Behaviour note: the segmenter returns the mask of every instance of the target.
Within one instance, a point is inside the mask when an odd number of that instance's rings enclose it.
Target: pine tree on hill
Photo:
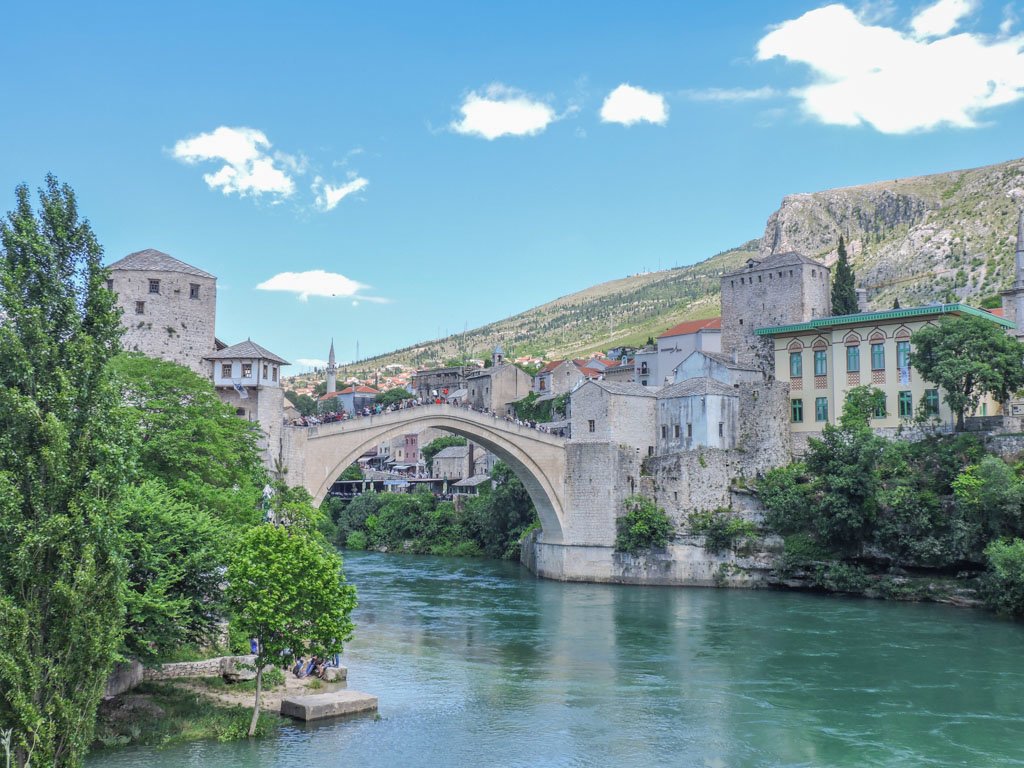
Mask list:
[[[834,279],[832,289],[832,315],[850,315],[858,312],[858,305],[855,284],[855,276],[848,259],[843,236],[841,234],[838,246],[838,259],[836,263]]]

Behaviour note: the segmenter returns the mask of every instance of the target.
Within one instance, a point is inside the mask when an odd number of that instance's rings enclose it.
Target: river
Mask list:
[[[515,563],[348,552],[345,572],[359,590],[356,636],[345,652],[350,687],[380,696],[380,714],[315,725],[286,727],[278,737],[250,742],[202,742],[165,749],[128,749],[99,753],[87,762],[90,768],[264,767],[353,766],[357,768],[432,766],[691,766],[731,768],[744,766],[1024,766],[1024,626],[974,611],[929,604],[903,604],[779,592],[567,584],[539,580]]]

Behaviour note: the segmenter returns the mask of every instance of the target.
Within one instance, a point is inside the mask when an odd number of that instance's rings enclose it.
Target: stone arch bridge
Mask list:
[[[567,493],[567,446],[571,441],[505,420],[496,416],[449,405],[427,405],[378,415],[308,427],[284,427],[281,458],[288,471],[287,480],[291,485],[303,485],[319,505],[340,474],[370,448],[385,440],[407,433],[433,427],[470,439],[494,454],[509,465],[524,484],[538,512],[542,526],[542,539],[545,544],[559,545],[567,542],[570,525],[567,519],[570,504]]]

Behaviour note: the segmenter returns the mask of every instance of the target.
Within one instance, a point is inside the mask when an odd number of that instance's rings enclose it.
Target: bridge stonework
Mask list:
[[[524,484],[538,511],[543,530],[542,541],[553,544],[564,543],[567,533],[574,527],[566,505],[566,439],[521,426],[498,417],[448,405],[428,405],[379,415],[311,427],[285,427],[282,439],[281,459],[288,471],[286,479],[289,484],[305,486],[318,505],[340,474],[370,448],[387,439],[432,427],[471,439],[507,463]]]

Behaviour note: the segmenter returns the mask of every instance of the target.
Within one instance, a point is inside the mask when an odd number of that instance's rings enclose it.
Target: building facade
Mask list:
[[[187,366],[206,379],[210,377],[210,368],[205,356],[215,350],[216,278],[211,274],[180,261],[158,250],[148,249],[130,254],[108,266],[109,273],[108,288],[116,293],[118,306],[122,311],[123,345],[126,350],[134,351]]]
[[[721,317],[716,317],[702,320],[689,321],[679,324],[659,335],[653,348],[647,348],[636,356],[634,367],[633,381],[645,386],[659,388],[673,381],[673,370],[677,365],[694,351],[721,352]]]
[[[911,426],[918,414],[951,428],[953,417],[937,386],[924,380],[911,365],[912,337],[916,331],[945,317],[971,315],[984,318],[1004,328],[1014,328],[1011,322],[994,314],[962,304],[946,304],[813,319],[806,322],[758,329],[757,334],[771,342],[774,351],[776,380],[789,383],[790,403],[789,423],[793,434],[818,433],[828,423],[837,424],[848,391],[856,386],[871,385],[882,391],[885,397],[884,407],[871,419],[871,426],[877,430]],[[987,397],[982,403],[978,415],[997,415],[999,406]]]
[[[768,374],[773,361],[772,350],[755,331],[760,328],[807,322],[831,315],[831,288],[830,269],[822,263],[793,252],[770,255],[763,260],[749,259],[744,268],[720,277],[721,295],[721,350],[738,356],[740,360],[758,363]]]

